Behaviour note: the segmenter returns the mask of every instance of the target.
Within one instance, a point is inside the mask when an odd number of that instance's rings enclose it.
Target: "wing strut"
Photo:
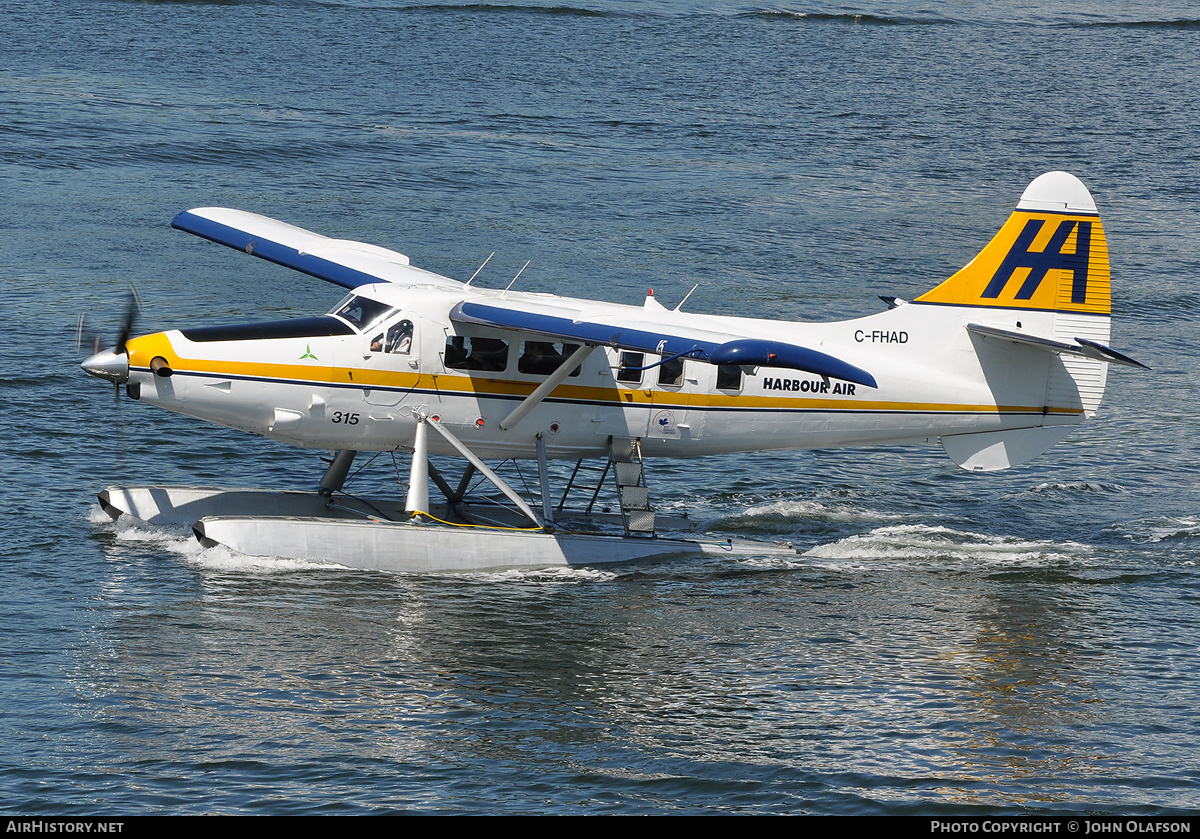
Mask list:
[[[523,401],[499,423],[501,429],[507,431],[518,423],[552,391],[567,378],[574,369],[581,364],[588,355],[595,349],[594,345],[583,344],[578,348]]]

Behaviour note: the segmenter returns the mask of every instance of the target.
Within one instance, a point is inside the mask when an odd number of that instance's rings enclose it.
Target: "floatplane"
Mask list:
[[[324,315],[270,322],[185,328],[132,337],[128,320],[115,347],[90,356],[81,366],[142,402],[289,444],[333,453],[316,487],[307,492],[167,486],[110,487],[99,494],[103,509],[157,524],[190,524],[203,545],[223,544],[242,554],[304,558],[364,568],[418,571],[630,561],[696,553],[795,554],[791,546],[667,537],[651,502],[646,460],[769,450],[869,446],[939,440],[949,458],[968,471],[992,471],[1024,463],[1058,442],[1098,410],[1110,364],[1145,366],[1110,348],[1110,272],[1107,245],[1096,206],[1087,188],[1071,174],[1053,171],[1032,181],[1004,226],[973,261],[938,286],[911,301],[883,296],[887,308],[867,317],[826,323],[787,322],[687,312],[663,306],[650,292],[640,306],[474,286],[415,267],[403,253],[359,242],[331,238],[263,216],[235,209],[201,208],[179,213],[173,227],[344,287],[349,293]],[[410,453],[406,499],[358,498],[342,491],[353,461],[362,452]],[[537,488],[524,496],[485,462],[490,459],[536,462]],[[602,485],[617,498],[609,532],[597,531],[595,501]],[[551,493],[549,460],[576,461],[557,505]],[[450,456],[463,472],[434,464],[429,456]],[[582,510],[566,506],[571,498],[591,499]],[[430,503],[431,482],[442,498]]]

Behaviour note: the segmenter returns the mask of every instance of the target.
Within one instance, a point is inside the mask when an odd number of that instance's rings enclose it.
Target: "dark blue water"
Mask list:
[[[406,810],[458,813],[1149,813],[1194,811],[1199,805],[1200,466],[1195,389],[1200,239],[1198,112],[1200,15],[1186,2],[787,4],[591,2],[574,6],[389,2],[153,2],[9,0],[0,7],[0,270],[5,290],[3,499],[0,503],[0,795],[10,813],[332,813]],[[108,483],[183,483],[311,488],[322,468],[318,456],[123,402],[77,368],[75,320],[115,337],[130,281],[142,294],[144,329],[314,313],[333,304],[337,289],[170,230],[170,217],[194,205],[234,206],[404,251],[420,266],[463,279],[496,250],[479,283],[503,286],[526,260],[525,288],[637,303],[650,285],[671,306],[699,281],[691,310],[817,320],[878,311],[877,294],[916,297],[969,260],[1003,222],[1029,179],[1052,168],[1073,171],[1091,188],[1105,218],[1114,275],[1114,344],[1154,367],[1150,374],[1114,369],[1100,416],[1029,466],[989,476],[963,474],[934,447],[786,453],[651,464],[652,487],[663,508],[686,508],[713,534],[788,539],[805,551],[793,560],[700,560],[634,568],[409,577],[338,570],[203,550],[185,534],[106,521],[92,499]],[[395,488],[390,459],[358,479],[363,490]]]

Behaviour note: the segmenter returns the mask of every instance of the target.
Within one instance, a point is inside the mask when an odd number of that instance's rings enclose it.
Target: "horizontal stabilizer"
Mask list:
[[[400,283],[408,285],[427,284],[460,287],[461,283],[410,266],[408,257],[401,253],[366,243],[331,238],[264,216],[244,211],[224,208],[198,208],[179,213],[172,221],[173,227],[349,289],[380,282]]]
[[[1150,370],[1148,366],[1102,344],[1088,339],[1076,337],[1075,340],[1084,347],[1093,351],[1089,356],[1097,359]]]
[[[711,363],[794,369],[877,388],[876,378],[864,370],[827,354],[795,345],[759,339],[747,339],[703,330],[682,328],[666,324],[641,323],[635,327],[592,321],[570,315],[580,313],[563,310],[557,313],[531,311],[529,306],[497,305],[465,301],[456,305],[449,316],[453,322],[532,332],[564,340],[657,354],[667,357],[687,357]]]
[[[1063,353],[1141,368],[1149,370],[1147,366],[1102,344],[1088,339],[1076,337],[1074,344],[1005,329],[973,323],[969,323],[965,326],[969,331],[987,338],[1009,341],[1022,344],[1053,353]]]
[[[1069,425],[1062,425],[943,436],[941,441],[946,454],[959,466],[969,471],[996,471],[1024,464],[1062,440],[1074,427]]]

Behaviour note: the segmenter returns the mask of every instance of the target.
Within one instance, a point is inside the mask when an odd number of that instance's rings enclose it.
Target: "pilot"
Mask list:
[[[413,327],[412,321],[406,319],[401,321],[390,329],[388,333],[387,352],[398,354],[408,354],[411,350]]]

